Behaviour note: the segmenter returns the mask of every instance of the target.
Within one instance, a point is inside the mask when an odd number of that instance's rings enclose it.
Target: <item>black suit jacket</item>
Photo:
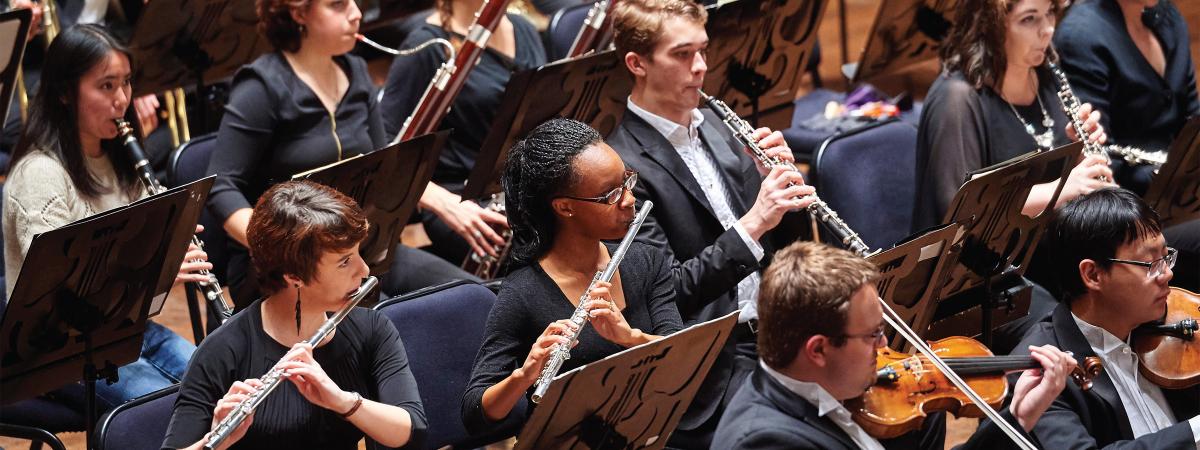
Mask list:
[[[828,418],[819,416],[817,407],[786,388],[761,368],[757,368],[738,391],[722,416],[712,448],[717,449],[742,449],[853,450],[857,449],[850,437]],[[961,449],[973,449],[1018,448],[992,422],[985,422]],[[941,450],[944,446],[942,439],[921,439],[919,447],[913,447],[910,440],[896,447],[884,443],[887,448],[916,448]],[[1020,426],[1006,408],[1002,416],[1020,431]]]
[[[1195,450],[1196,445],[1187,420],[1200,413],[1200,386],[1181,390],[1162,390],[1178,422],[1173,426],[1134,440],[1125,409],[1110,377],[1103,372],[1094,379],[1092,388],[1085,392],[1073,383],[1069,383],[1036,425],[1033,434],[1049,449],[1162,449]],[[1072,351],[1077,360],[1096,355],[1074,321],[1067,304],[1060,304],[1054,311],[1049,320],[1038,323],[1016,348],[1016,352],[1028,353],[1028,345],[1054,345],[1064,351]]]
[[[627,108],[622,121],[606,140],[620,155],[627,167],[639,173],[639,180],[633,192],[638,201],[653,200],[655,207],[639,231],[638,240],[663,249],[672,263],[678,307],[685,324],[692,324],[716,318],[737,310],[736,286],[740,280],[765,266],[774,247],[767,238],[759,242],[768,256],[760,263],[735,229],[723,227],[700,186],[683,160],[668,140],[648,123]],[[743,216],[754,203],[762,179],[753,160],[743,151],[743,146],[711,111],[701,108],[704,118],[699,130],[700,136],[719,168],[719,173],[729,192],[729,205],[735,217]],[[679,426],[683,430],[695,429],[711,418],[716,420],[720,405],[727,403],[744,377],[753,369],[746,360],[739,365],[735,353],[735,339],[731,338],[715,362]]]

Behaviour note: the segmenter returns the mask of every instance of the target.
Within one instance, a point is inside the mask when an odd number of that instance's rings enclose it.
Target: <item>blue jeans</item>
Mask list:
[[[196,347],[188,341],[165,327],[153,322],[148,322],[139,359],[131,363],[118,368],[119,381],[111,385],[103,381],[96,382],[97,406],[104,412],[137,397],[156,391],[179,382],[182,378],[190,358]],[[82,411],[86,405],[85,391],[82,383],[74,383],[47,394],[47,397],[66,404]]]

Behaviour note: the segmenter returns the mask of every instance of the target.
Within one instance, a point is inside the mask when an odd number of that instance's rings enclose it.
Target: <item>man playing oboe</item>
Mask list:
[[[623,121],[608,139],[630,168],[639,172],[640,180],[633,192],[638,199],[654,201],[655,206],[638,239],[665,250],[676,276],[677,304],[685,323],[695,323],[742,310],[738,326],[701,387],[670,443],[671,447],[707,448],[722,408],[757,361],[754,333],[756,318],[754,304],[759,282],[758,270],[765,265],[775,246],[771,241],[786,213],[806,207],[813,200],[802,197],[815,192],[796,171],[766,168],[744,152],[744,147],[711,111],[697,108],[707,67],[704,55],[709,41],[704,26],[707,17],[703,7],[689,0],[622,0],[615,9],[613,22],[615,43],[635,81]],[[780,133],[763,128],[754,131],[752,138],[769,155],[790,162],[793,158]]]

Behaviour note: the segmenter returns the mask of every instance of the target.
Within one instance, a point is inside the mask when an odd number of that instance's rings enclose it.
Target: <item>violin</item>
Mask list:
[[[1168,298],[1166,315],[1162,321],[1141,326],[1134,330],[1133,349],[1140,359],[1139,372],[1150,381],[1161,387],[1169,389],[1181,389],[1200,384],[1200,339],[1196,339],[1200,329],[1200,295],[1184,289],[1172,287]]]
[[[948,411],[959,417],[982,417],[982,411],[974,404],[922,355],[908,355],[885,347],[877,350],[877,382],[860,397],[846,401],[845,405],[852,413],[854,419],[869,434],[879,439],[893,438],[920,428],[926,415],[938,411]],[[1008,393],[1007,372],[1041,367],[1040,363],[1028,355],[994,356],[986,346],[974,339],[958,336],[932,342],[930,346],[938,356],[993,408],[999,408]],[[1085,390],[1090,388],[1092,378],[1099,374],[1102,365],[1098,357],[1088,357],[1072,371],[1071,379]]]

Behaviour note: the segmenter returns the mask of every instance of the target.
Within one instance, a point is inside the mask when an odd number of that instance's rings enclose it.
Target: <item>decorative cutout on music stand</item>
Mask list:
[[[739,313],[735,312],[723,317],[693,326],[654,342],[637,346],[557,376],[518,436],[516,449],[558,449],[587,448],[660,449],[664,447],[731,332]]]
[[[940,42],[948,33],[951,27],[952,12],[958,7],[960,0],[883,0],[869,35],[867,43],[851,78],[853,84],[869,81],[874,78],[899,72],[914,65],[927,61],[937,59]]]

